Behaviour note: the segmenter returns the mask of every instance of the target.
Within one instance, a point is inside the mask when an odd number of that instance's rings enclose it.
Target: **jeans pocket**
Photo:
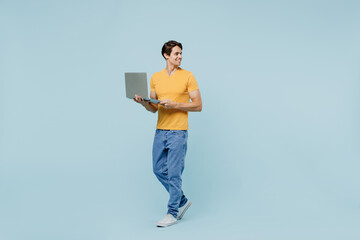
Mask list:
[[[186,134],[186,130],[173,130],[173,134],[176,136],[185,136]]]

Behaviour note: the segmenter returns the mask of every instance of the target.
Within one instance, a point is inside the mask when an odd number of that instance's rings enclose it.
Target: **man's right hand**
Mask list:
[[[133,99],[134,101],[143,105],[143,106],[148,105],[148,101],[145,101],[142,97],[135,94],[135,97]]]
[[[153,113],[157,112],[157,104],[151,104],[150,101],[145,101],[142,97],[135,94],[135,97],[132,99],[136,102],[140,104],[144,107],[149,111]]]

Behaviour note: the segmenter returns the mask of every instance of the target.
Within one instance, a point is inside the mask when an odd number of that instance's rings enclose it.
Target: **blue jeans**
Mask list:
[[[178,212],[178,208],[183,206],[187,201],[187,199],[183,193],[182,188],[182,181],[181,176],[184,169],[184,164],[187,147],[187,139],[188,135],[187,130],[166,130],[156,129],[153,147],[153,171],[158,179],[168,192],[170,196],[168,203],[168,214],[172,214],[176,219]]]

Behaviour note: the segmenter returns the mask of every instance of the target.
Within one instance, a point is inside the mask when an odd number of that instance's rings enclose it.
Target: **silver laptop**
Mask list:
[[[126,93],[126,97],[131,99],[135,98],[135,94],[142,97],[145,101],[149,101],[149,102],[158,104],[160,101],[156,99],[152,99],[148,97],[147,72],[125,72],[125,81]]]

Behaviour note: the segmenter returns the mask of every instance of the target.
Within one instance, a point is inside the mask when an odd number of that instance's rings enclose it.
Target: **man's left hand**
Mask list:
[[[158,103],[168,109],[175,108],[177,108],[178,104],[178,103],[169,99],[166,99],[162,100],[160,101],[162,102]]]

